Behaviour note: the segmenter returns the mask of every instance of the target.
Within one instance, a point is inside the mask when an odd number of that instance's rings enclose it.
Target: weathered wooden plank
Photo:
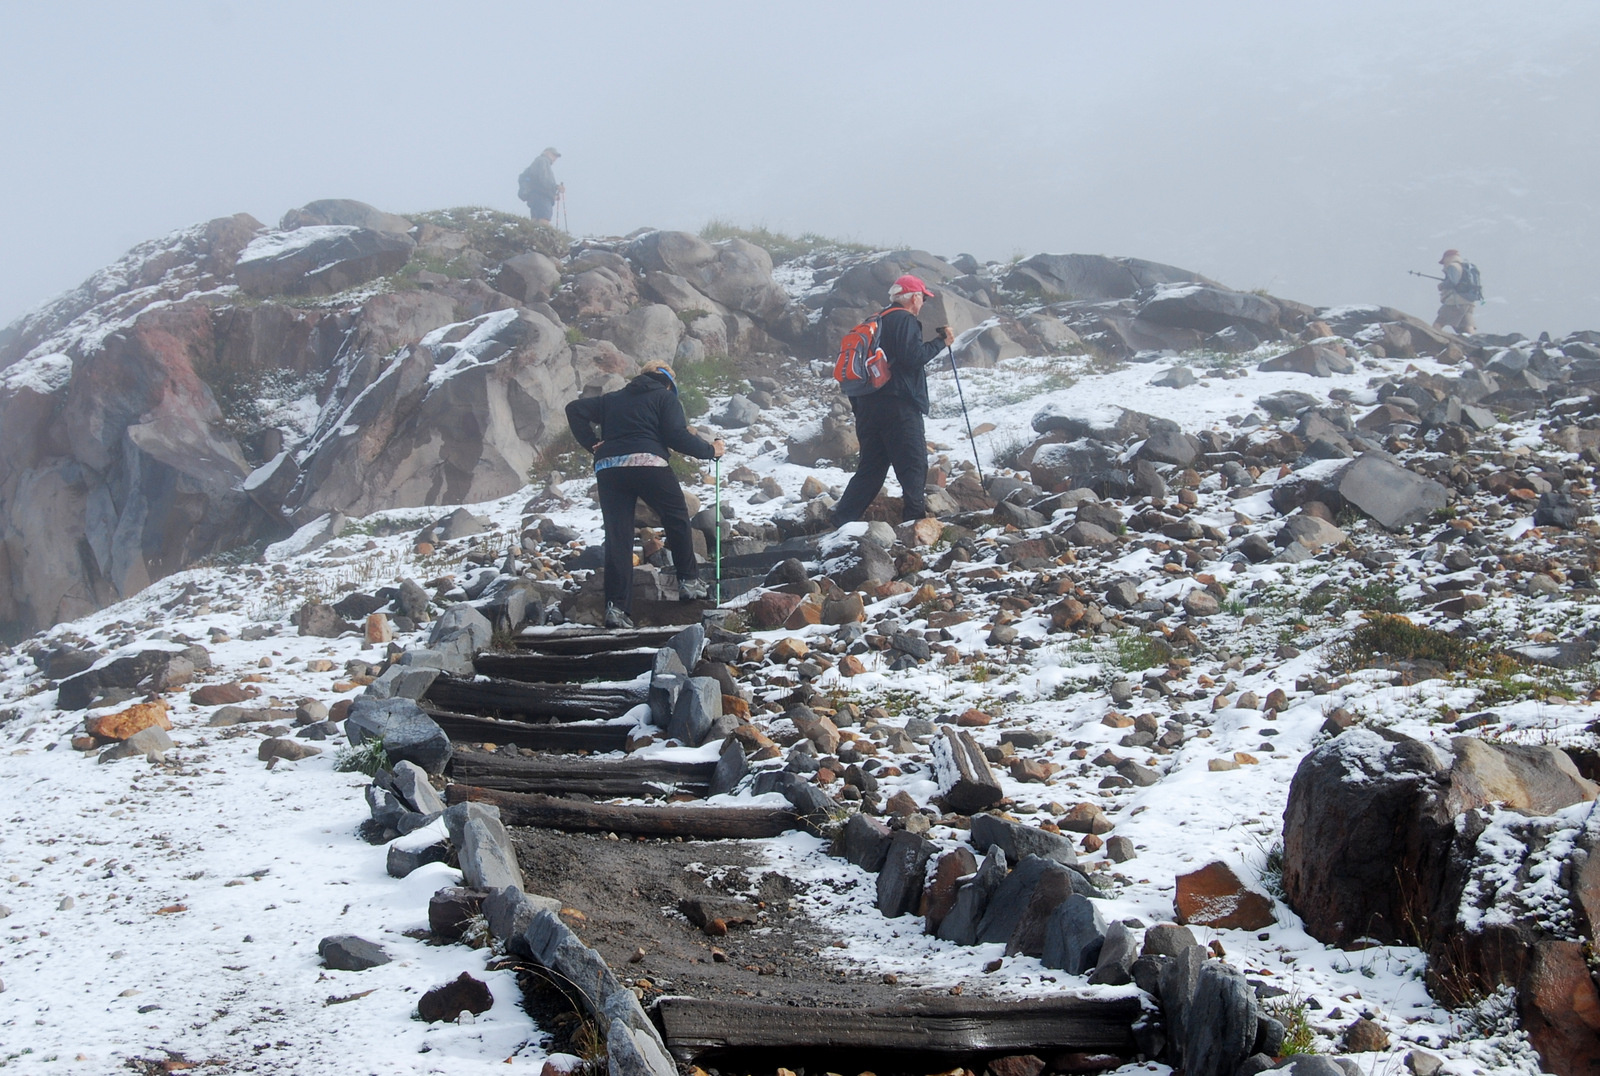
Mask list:
[[[575,793],[603,798],[652,797],[675,789],[702,796],[708,788],[716,762],[683,763],[654,759],[601,759],[520,757],[486,752],[458,751],[450,762],[453,779],[463,783],[507,791],[554,794]]]
[[[425,701],[439,708],[458,713],[476,713],[511,720],[553,719],[559,721],[607,720],[621,716],[634,706],[646,702],[648,690],[644,684],[602,686],[596,685],[535,684],[503,679],[467,679],[441,675],[432,682],[425,695]]]
[[[534,683],[577,683],[596,680],[609,681],[628,680],[652,670],[658,648],[640,648],[583,655],[548,654],[540,652],[487,652],[479,654],[474,660],[474,667],[479,674],[495,678]]]
[[[515,636],[514,643],[518,650],[537,652],[552,655],[570,655],[577,656],[643,648],[654,649],[664,646],[683,629],[670,627],[625,630],[573,627],[525,632]]]
[[[445,789],[445,799],[452,804],[469,800],[497,805],[506,825],[551,829],[566,832],[605,832],[641,836],[679,836],[689,839],[756,839],[776,836],[798,827],[796,817],[791,810],[759,807],[685,807],[662,805],[630,805],[598,804],[511,792],[455,783]]]
[[[879,1049],[946,1052],[1063,1050],[1133,1055],[1136,1048],[1131,1029],[1142,1013],[1141,1000],[1132,996],[1107,999],[1060,997],[996,1000],[934,997],[887,1009],[809,1008],[722,999],[663,998],[655,1006],[668,1048],[687,1059],[713,1050],[736,1049],[828,1048]]]
[[[453,741],[460,743],[480,743],[509,744],[538,751],[559,752],[593,751],[604,752],[623,750],[632,726],[622,724],[574,723],[529,724],[476,715],[453,713],[424,703],[423,708]]]

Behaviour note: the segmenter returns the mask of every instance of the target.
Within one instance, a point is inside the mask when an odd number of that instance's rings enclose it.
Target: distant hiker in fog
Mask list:
[[[1484,298],[1477,266],[1463,259],[1458,249],[1445,250],[1440,260],[1444,275],[1437,286],[1441,302],[1434,324],[1435,329],[1449,328],[1462,335],[1470,335],[1476,332],[1474,313],[1476,304]]]
[[[890,376],[882,386],[857,395],[847,390],[855,416],[860,450],[859,466],[832,514],[835,527],[858,520],[882,488],[888,470],[892,466],[903,493],[902,521],[926,517],[927,448],[924,419],[930,408],[925,366],[955,340],[951,328],[940,326],[935,341],[924,342],[918,316],[926,299],[934,294],[917,276],[905,275],[896,280],[888,293],[892,305],[879,316],[877,345],[887,359]]]
[[[532,219],[541,223],[550,224],[556,200],[564,193],[564,185],[557,182],[552,171],[552,164],[562,155],[553,147],[547,147],[519,176],[518,198],[527,204]]]
[[[709,589],[699,578],[699,567],[694,553],[688,512],[681,486],[669,467],[669,450],[702,459],[721,458],[726,447],[720,437],[709,443],[688,431],[685,413],[678,398],[675,372],[665,362],[652,362],[624,388],[607,394],[571,401],[565,411],[574,438],[595,456],[594,466],[604,532],[605,627],[630,628],[636,502],[641,498],[660,517],[678,578],[680,601],[704,599]]]

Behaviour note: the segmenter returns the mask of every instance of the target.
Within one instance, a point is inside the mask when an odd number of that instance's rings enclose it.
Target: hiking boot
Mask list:
[[[616,605],[607,603],[604,619],[604,626],[609,629],[633,629],[635,625],[628,614]]]
[[[696,579],[692,580],[678,580],[679,601],[684,602],[706,600],[709,590],[708,584],[703,580]]]

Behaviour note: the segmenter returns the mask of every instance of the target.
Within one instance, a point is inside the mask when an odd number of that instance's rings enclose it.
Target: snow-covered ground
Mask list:
[[[499,1072],[543,1065],[540,1031],[522,1010],[512,974],[484,970],[489,951],[427,944],[406,934],[425,927],[428,895],[460,874],[436,863],[398,882],[385,874],[384,851],[358,839],[364,778],[334,771],[335,742],[313,759],[267,767],[256,759],[259,727],[211,728],[185,692],[172,696],[175,748],[162,765],[133,760],[100,765],[69,748],[85,714],[62,712],[21,648],[0,660],[0,704],[15,715],[0,726],[0,905],[0,1072],[111,1073],[131,1058],[217,1061],[225,1072]],[[1102,772],[1079,763],[1118,743],[1126,730],[1103,725],[1121,658],[1113,640],[1048,634],[1036,611],[1017,626],[1041,644],[1023,665],[935,665],[891,674],[867,654],[868,672],[846,681],[830,670],[815,686],[867,705],[886,703],[908,718],[983,708],[998,720],[973,732],[985,745],[1023,725],[1051,741],[1037,756],[1063,766],[1050,785],[1021,783],[996,770],[1021,820],[1048,821],[1051,804],[1100,803],[1138,856],[1122,864],[1084,857],[1109,884],[1104,919],[1170,920],[1175,875],[1223,858],[1249,883],[1267,888],[1290,778],[1332,708],[1342,706],[1424,739],[1441,740],[1440,708],[1470,706],[1472,690],[1443,680],[1402,688],[1364,672],[1325,695],[1293,691],[1296,679],[1327,672],[1326,652],[1357,614],[1306,615],[1295,657],[1273,658],[1297,600],[1341,565],[1314,559],[1297,565],[1212,566],[1235,593],[1265,595],[1251,610],[1231,605],[1216,618],[1240,663],[1198,658],[1182,688],[1208,691],[1180,708],[1195,734],[1169,756],[1164,779],[1147,788],[1099,789]],[[257,676],[261,703],[340,699],[346,660],[382,658],[359,637],[297,638],[287,619],[304,599],[461,570],[460,553],[417,558],[410,535],[451,508],[384,512],[323,548],[265,565],[229,565],[183,572],[118,605],[48,632],[49,639],[108,647],[157,637],[190,639],[211,649],[210,682]],[[1539,1068],[1520,1033],[1505,1030],[1502,998],[1469,1013],[1446,1012],[1422,989],[1423,954],[1394,946],[1347,953],[1318,944],[1281,903],[1277,925],[1261,932],[1195,930],[1248,974],[1303,1004],[1325,1052],[1355,1016],[1370,1015],[1391,1033],[1393,1049],[1362,1057],[1363,1069],[1393,1073],[1412,1044],[1443,1055],[1449,1072],[1535,1073]],[[972,422],[995,424],[977,443],[986,474],[1000,448],[1032,439],[1029,419],[1044,406],[1085,414],[1124,405],[1200,430],[1251,414],[1256,398],[1284,388],[1371,398],[1368,379],[1405,368],[1400,360],[1360,364],[1357,373],[1317,382],[1298,374],[1211,375],[1182,391],[1149,386],[1165,364],[1097,372],[1086,360],[1030,359],[961,374]],[[810,884],[800,900],[854,939],[830,959],[912,985],[995,993],[1092,988],[1021,956],[986,974],[1002,945],[963,948],[922,936],[919,919],[884,920],[873,908],[872,877],[826,855],[821,841],[797,834],[766,844],[773,867]],[[817,416],[812,401],[769,412],[743,437],[732,434],[723,474],[742,463],[779,481],[785,497],[753,505],[754,486],[727,485],[722,493],[742,520],[764,520],[795,503],[807,475],[840,487],[848,472],[786,463],[784,437]],[[1503,736],[1558,743],[1596,717],[1596,705],[1549,697],[1499,706]],[[497,1004],[472,1024],[425,1025],[412,1016],[418,996],[467,970],[492,984]],[[1494,598],[1480,615],[1529,634],[1589,614],[1568,602]],[[316,953],[319,938],[348,932],[383,943],[395,961],[361,973],[324,971]],[[937,377],[929,435],[956,463],[972,453],[949,371]],[[515,545],[528,492],[473,508],[496,525],[486,544],[502,551]],[[581,477],[565,483],[570,503],[544,514],[598,542],[600,521]],[[1196,585],[1191,578],[1164,580],[1154,554],[1138,550],[1113,566],[1156,596]],[[1224,525],[1273,515],[1263,497],[1235,503],[1202,486],[1201,516]],[[1261,711],[1211,707],[1212,696],[1289,689],[1293,704],[1266,725]],[[927,768],[883,780],[884,797],[904,788],[922,803],[935,791]],[[983,652],[986,632],[975,620],[950,629],[963,653]],[[1424,562],[1401,560],[1394,571],[1398,592],[1414,587]],[[367,538],[380,518],[405,522],[405,534]],[[875,606],[917,623],[906,596]],[[279,633],[257,642],[239,641],[247,625],[270,625]],[[1255,760],[1220,772],[1207,764],[1239,753]],[[1529,521],[1509,516],[1493,526],[1526,530]],[[936,826],[931,836],[959,841],[965,834]],[[1538,431],[1505,429],[1509,445]]]

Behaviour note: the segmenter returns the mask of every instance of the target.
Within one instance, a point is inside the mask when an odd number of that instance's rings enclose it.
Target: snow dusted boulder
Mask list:
[[[1164,326],[1193,329],[1213,333],[1232,326],[1241,326],[1260,337],[1271,338],[1279,335],[1280,310],[1275,302],[1253,293],[1233,291],[1225,288],[1191,283],[1173,286],[1161,286],[1138,307],[1138,316],[1145,321]]]
[[[865,317],[882,309],[888,304],[888,289],[899,276],[910,273],[919,276],[936,292],[940,285],[962,275],[954,266],[923,250],[902,250],[883,255],[850,267],[835,279],[824,301],[816,329],[816,339],[836,349],[838,340]],[[939,323],[924,320],[924,326]]]
[[[1111,443],[1122,444],[1149,437],[1152,429],[1164,422],[1176,429],[1176,424],[1135,410],[1114,406],[1085,409],[1053,400],[1032,417],[1031,424],[1035,432],[1042,434],[1060,433],[1070,439],[1088,438]]]
[[[1008,274],[1003,283],[1007,290],[1038,293],[1049,299],[1106,300],[1131,298],[1138,292],[1158,285],[1194,282],[1212,284],[1208,279],[1189,270],[1139,259],[1076,254],[1039,254],[1022,261]]]
[[[526,309],[498,311],[430,332],[417,346],[403,349],[383,367],[366,371],[371,380],[350,382],[338,403],[326,408],[302,465],[304,498],[294,506],[297,521],[337,508],[356,516],[391,507],[481,502],[520,490],[537,451],[566,427],[560,404],[581,394],[583,384],[603,380],[607,372],[592,367],[580,370],[561,330],[541,314]]]
[[[1600,816],[1593,803],[1581,803],[1538,818],[1507,810],[1464,816],[1464,838],[1473,847],[1464,867],[1457,914],[1430,946],[1428,980],[1435,993],[1450,997],[1449,990],[1489,993],[1502,986],[1515,987],[1520,1021],[1548,1072],[1590,1076],[1600,1071],[1600,1057],[1595,1048],[1600,1029],[1600,994],[1584,954],[1594,948],[1600,899],[1600,870],[1595,865],[1600,846]]]
[[[241,290],[252,296],[287,295],[331,295],[398,271],[409,261],[416,244],[409,236],[348,225],[312,225],[285,232],[270,233],[251,242],[240,255],[234,270]]]
[[[413,223],[406,218],[380,210],[366,203],[351,199],[321,199],[287,212],[280,221],[279,229],[286,232],[311,226],[348,226],[399,235],[408,235],[414,228]]]
[[[1431,746],[1384,729],[1356,726],[1317,748],[1302,760],[1291,783],[1284,821],[1283,891],[1286,903],[1300,915],[1308,933],[1324,943],[1349,947],[1369,937],[1383,943],[1416,944],[1417,931],[1436,918],[1453,830],[1448,814],[1439,808],[1447,770]]]
[[[646,284],[660,296],[661,301],[678,309],[694,309],[720,314],[726,309],[750,316],[768,326],[781,317],[788,305],[788,297],[772,277],[772,259],[766,250],[737,237],[713,244],[685,232],[655,231],[636,238],[628,248],[628,258],[646,273]],[[696,302],[696,293],[712,302]]]

